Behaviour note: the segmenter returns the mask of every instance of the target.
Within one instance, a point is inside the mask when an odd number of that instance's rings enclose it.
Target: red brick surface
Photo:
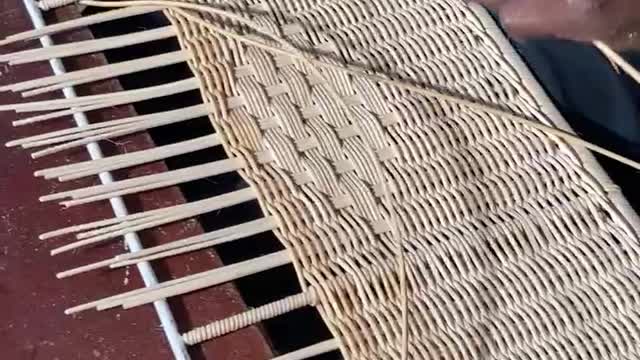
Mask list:
[[[140,287],[141,281],[135,269],[112,271],[99,271],[64,280],[57,280],[53,274],[59,271],[109,257],[124,251],[120,240],[72,254],[50,257],[49,249],[71,239],[55,239],[45,242],[38,240],[38,234],[74,223],[83,223],[112,216],[111,210],[107,203],[63,210],[56,204],[41,204],[36,200],[40,195],[88,184],[95,178],[64,185],[32,177],[34,170],[87,158],[84,149],[33,161],[24,150],[0,146],[0,339],[1,359],[170,359],[171,355],[153,308],[146,306],[126,311],[87,312],[74,317],[63,315],[64,309],[77,304]],[[232,284],[194,293],[170,302],[182,330],[243,311],[244,304]],[[271,352],[261,332],[254,327],[192,349],[194,359],[209,358],[219,360],[254,360],[271,358]],[[167,279],[210,269],[222,265],[214,251],[192,254],[154,264],[161,279]],[[30,22],[19,0],[2,0],[0,4],[0,37],[30,29]],[[167,226],[141,235],[146,246],[194,235],[202,231],[196,220]],[[57,120],[47,124],[15,129],[9,124],[17,117],[12,113],[2,113],[0,120],[0,142],[68,126],[68,120]],[[176,187],[152,192],[126,200],[131,208],[138,211],[183,202],[182,195]],[[13,68],[0,64],[0,85],[47,75],[51,72],[46,62]],[[123,151],[133,151],[153,146],[150,136],[143,134],[119,140],[110,147]],[[132,107],[123,107],[92,115],[92,120],[118,118],[133,114]],[[70,68],[91,66],[105,62],[102,56],[93,55],[76,59],[68,64]],[[97,93],[119,89],[116,80],[91,85],[85,92]],[[166,169],[162,162],[131,170],[137,176]],[[22,101],[15,94],[3,93],[0,97],[0,104]],[[88,30],[66,35],[78,39],[89,38]],[[0,51],[5,52],[28,47],[34,44],[19,44]],[[65,9],[55,14],[61,17],[73,15],[73,9]]]

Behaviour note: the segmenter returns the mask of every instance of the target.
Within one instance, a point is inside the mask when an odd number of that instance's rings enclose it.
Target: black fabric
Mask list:
[[[556,40],[535,40],[513,44],[566,119],[582,138],[633,159],[640,160],[640,86],[627,76],[617,72],[609,61],[594,47],[573,42]],[[639,172],[627,166],[597,155],[598,159],[615,183],[619,185],[636,210],[640,210],[640,189],[636,188],[640,177]],[[640,66],[640,54],[629,53],[623,55],[636,66]]]

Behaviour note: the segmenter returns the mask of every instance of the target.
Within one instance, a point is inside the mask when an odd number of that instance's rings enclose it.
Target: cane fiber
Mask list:
[[[345,359],[637,359],[640,341],[638,217],[589,152],[543,130],[487,110],[485,105],[567,131],[571,131],[486,11],[463,0],[253,0],[198,2],[235,16],[225,16],[167,5],[166,11],[198,82],[207,114],[231,160],[212,169],[210,174],[238,170],[251,187],[242,199],[257,197],[265,216],[256,232],[272,229],[289,251],[272,255],[274,267],[285,264],[290,256],[304,292],[209,327],[185,334],[186,343],[195,343],[310,304],[320,311]],[[340,66],[354,66],[393,81],[438,89],[450,97],[430,96],[353,72],[339,70]],[[217,209],[218,198],[209,200],[207,209],[167,210],[166,218],[175,220]],[[296,51],[337,67],[320,67],[291,54],[290,44]],[[452,96],[482,104],[484,108],[450,100]],[[316,347],[331,351],[332,343],[321,343]],[[52,0],[51,7],[74,1]],[[262,32],[238,18],[258,24]],[[112,128],[114,135],[130,129]],[[205,279],[202,286],[221,283]]]
[[[336,71],[321,70],[328,84],[317,78],[309,65],[217,35],[173,11],[168,12],[183,46],[195,55],[190,64],[200,80],[203,97],[210,103],[225,104],[232,96],[244,99],[242,106],[221,110],[211,118],[229,153],[246,161],[242,175],[258,192],[263,210],[279,221],[278,237],[292,251],[301,282],[318,293],[317,307],[338,340],[347,359],[400,359],[401,313],[396,236],[392,234],[394,212],[408,265],[409,359],[565,359],[636,358],[638,349],[638,248],[636,234],[628,222],[635,220],[590,157],[581,156],[557,139],[504,119]],[[326,60],[361,65],[376,72],[420,84],[429,84],[557,126],[565,126],[484,11],[456,0],[394,0],[304,1],[283,0],[260,3],[234,1],[222,4],[287,37],[300,48],[315,50]],[[349,109],[330,95],[330,86],[344,98]],[[384,181],[390,181],[391,203],[384,198]],[[269,162],[258,158],[268,152]]]

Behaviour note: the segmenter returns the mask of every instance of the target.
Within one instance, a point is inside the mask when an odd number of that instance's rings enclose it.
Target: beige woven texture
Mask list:
[[[230,154],[248,163],[242,174],[258,192],[263,210],[279,221],[278,237],[292,251],[303,287],[316,291],[319,309],[347,359],[401,359],[402,313],[397,241],[403,241],[408,271],[409,359],[636,359],[640,342],[638,307],[638,242],[632,225],[635,218],[589,155],[581,155],[557,139],[505,119],[340,72],[315,69],[279,54],[241,44],[193,23],[173,10],[167,13],[179,30],[182,45],[193,53],[192,68],[201,81],[203,98],[219,107],[212,120]],[[552,109],[486,14],[460,0],[279,0],[265,2],[237,1],[221,3],[284,36],[299,47],[321,54],[324,61],[361,65],[394,78],[437,87],[558,126],[565,126]],[[208,21],[242,31],[229,22],[207,16]],[[245,100],[225,110],[230,97]],[[337,90],[349,108],[330,94]],[[384,195],[386,181],[391,196]]]

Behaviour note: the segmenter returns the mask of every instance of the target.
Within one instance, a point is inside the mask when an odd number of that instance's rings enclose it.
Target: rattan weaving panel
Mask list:
[[[225,38],[168,10],[168,15],[179,30],[182,46],[193,52],[192,68],[200,80],[204,99],[218,106],[212,122],[223,138],[227,151],[248,163],[241,175],[258,191],[262,208],[281,223],[276,235],[293,252],[302,287],[312,287],[319,296],[318,308],[349,359],[400,359],[401,317],[397,240],[402,238],[408,264],[409,348],[410,359],[581,359],[636,358],[640,342],[637,237],[630,223],[634,215],[592,158],[543,133],[488,114],[336,71],[320,70],[330,84],[321,82],[307,64]],[[326,61],[360,65],[398,79],[436,86],[460,95],[496,105],[555,126],[567,127],[485,12],[460,0],[280,0],[261,3],[235,1],[226,3],[232,10],[247,14],[267,28],[283,32],[296,46],[320,53]],[[225,109],[230,97],[244,98],[243,106]],[[388,202],[383,183],[389,179],[392,193]],[[348,105],[348,109],[330,94],[336,90]],[[260,161],[258,153],[270,153],[271,161]],[[391,223],[396,223],[399,236],[393,236]]]

